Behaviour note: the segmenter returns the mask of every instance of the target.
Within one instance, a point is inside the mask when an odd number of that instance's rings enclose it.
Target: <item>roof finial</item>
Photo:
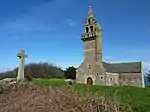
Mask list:
[[[90,6],[89,5],[89,9],[88,18],[94,17],[93,16],[92,7]]]

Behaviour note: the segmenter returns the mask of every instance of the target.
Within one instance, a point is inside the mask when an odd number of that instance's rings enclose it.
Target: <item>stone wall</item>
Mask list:
[[[88,77],[92,78],[93,84],[93,85],[96,84],[105,84],[106,79],[105,75],[106,77],[106,73],[103,67],[102,66],[101,68],[102,64],[97,64],[93,62],[90,62],[86,60],[84,60],[84,62],[80,65],[76,71],[76,82],[79,83],[85,83],[86,85],[87,81],[87,78],[90,78]]]
[[[84,77],[85,73],[83,69],[82,68],[78,68],[76,71],[76,83],[84,83]]]
[[[118,85],[119,83],[119,74],[117,73],[106,73],[106,85]]]
[[[88,65],[85,61],[80,65],[82,66],[78,66],[80,67],[76,70],[76,82],[79,83],[85,83],[86,84],[87,83],[87,79],[88,77],[92,78],[93,84],[94,85],[95,85],[96,75],[95,76],[95,72],[92,68],[94,67],[88,68],[87,64]]]
[[[79,83],[85,83],[85,84],[87,83],[87,79],[88,77],[92,78],[93,84],[94,85],[123,85],[140,86],[141,88],[142,84],[142,73],[108,73],[104,71],[106,70],[102,69],[99,68],[101,68],[100,65],[95,64],[94,66],[94,63],[90,63],[91,67],[89,69],[89,62],[84,60],[84,62],[80,65],[76,71],[76,82]]]
[[[95,81],[96,79],[95,75],[93,75],[85,74],[87,73],[83,71],[85,70],[78,70],[76,76],[76,83],[82,83],[87,84],[87,81],[88,77],[92,78],[93,84],[94,85],[95,85]]]
[[[125,85],[138,86],[142,86],[142,73],[120,73],[119,76],[119,81],[120,85]]]

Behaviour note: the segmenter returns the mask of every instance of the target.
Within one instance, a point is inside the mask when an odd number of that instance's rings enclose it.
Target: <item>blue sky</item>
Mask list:
[[[93,6],[92,7],[95,18],[98,20],[103,29],[103,59],[108,62],[117,62],[140,61],[144,61],[144,69],[146,70],[150,69],[150,15],[150,0],[4,0],[0,0],[0,63],[0,71],[8,70],[18,66],[19,61],[16,55],[19,50],[25,49],[29,57],[26,59],[26,63],[43,61],[55,63],[57,65],[63,68],[70,66],[78,66],[82,62],[83,58],[83,44],[81,40],[79,35],[83,33],[83,24],[86,18],[88,13],[89,5]]]

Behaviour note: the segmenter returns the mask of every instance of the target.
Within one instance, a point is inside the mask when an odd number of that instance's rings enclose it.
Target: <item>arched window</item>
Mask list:
[[[90,28],[86,27],[86,33],[89,33],[89,29]]]
[[[93,32],[93,26],[90,26],[90,31]]]

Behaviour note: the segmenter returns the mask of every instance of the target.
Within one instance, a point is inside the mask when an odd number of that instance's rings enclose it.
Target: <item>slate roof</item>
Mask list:
[[[141,72],[142,63],[140,62],[134,62],[120,63],[109,63],[103,62],[103,67],[105,68],[106,72],[115,73],[141,73],[142,71]],[[78,68],[82,66],[83,66],[83,61],[80,66]]]
[[[106,70],[106,72],[117,73],[140,73],[141,71],[141,65],[142,67],[141,62],[136,62],[122,63],[109,63],[103,62],[103,65]]]

